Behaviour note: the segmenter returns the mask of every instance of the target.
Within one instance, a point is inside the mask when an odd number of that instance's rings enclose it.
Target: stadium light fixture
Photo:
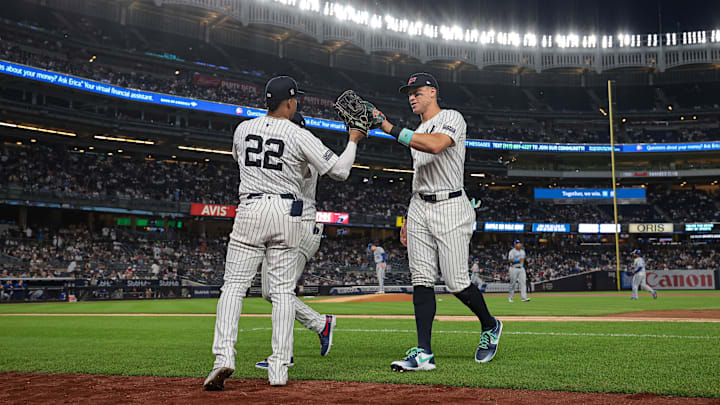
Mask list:
[[[668,105],[667,107],[668,111],[672,111],[673,109],[672,105]]]
[[[55,130],[38,127],[29,125],[17,124],[6,122],[0,122],[0,126],[19,129],[52,134],[74,137],[78,135],[72,132]]]
[[[114,137],[102,135],[93,135],[94,139],[110,141],[122,142],[138,144],[150,145],[154,145],[155,143],[154,141],[146,140],[139,140],[130,138],[126,138]]]
[[[188,146],[179,145],[177,149],[192,151],[197,152],[214,153],[218,154],[231,155],[232,153],[231,151],[227,150],[214,149],[198,147]]]
[[[37,140],[33,138],[31,139],[30,140],[31,143],[36,143],[37,141]]]

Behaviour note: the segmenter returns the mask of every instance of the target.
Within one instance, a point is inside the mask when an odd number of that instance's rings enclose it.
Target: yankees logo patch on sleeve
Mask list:
[[[454,134],[456,131],[456,129],[449,125],[445,125],[441,128],[444,130],[446,130],[452,132]]]
[[[328,149],[323,156],[323,159],[327,161],[329,161],[333,155],[333,153],[332,151]]]

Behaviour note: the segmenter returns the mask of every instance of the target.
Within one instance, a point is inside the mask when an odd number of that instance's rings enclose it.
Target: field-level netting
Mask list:
[[[389,362],[399,359],[407,348],[415,345],[415,326],[412,320],[341,319],[338,323],[332,351],[328,357],[320,357],[317,335],[304,329],[296,329],[294,351],[296,364],[290,371],[291,380],[307,379],[489,387],[538,390],[562,390],[592,392],[648,392],[666,395],[720,397],[720,323],[675,323],[641,322],[628,323],[552,322],[506,322],[498,356],[488,364],[474,363],[473,353],[479,337],[477,324],[473,322],[435,322],[433,343],[439,369],[431,372],[402,374],[390,372]],[[210,351],[214,321],[213,317],[33,317],[15,316],[0,318],[1,371],[204,377],[212,366],[213,357]],[[271,321],[267,318],[242,318],[240,324],[235,378],[266,378],[265,372],[254,368],[254,363],[270,354]]]
[[[606,292],[590,293],[545,293],[531,294],[532,301],[527,303],[518,302],[509,303],[505,294],[486,294],[485,298],[493,315],[510,316],[539,316],[543,315],[562,316],[582,316],[605,315],[638,311],[659,310],[720,310],[720,291],[693,291],[668,292],[660,291],[660,298],[653,301],[649,294],[643,293],[638,301],[629,301],[629,292],[611,293]],[[190,313],[215,314],[217,299],[197,299],[191,300],[181,299],[176,300],[125,301],[60,303],[6,304],[0,306],[0,313]],[[373,315],[413,315],[412,302],[314,303],[327,297],[306,300],[313,308],[323,313]],[[437,315],[472,315],[469,309],[452,296],[438,296]],[[244,299],[243,314],[270,314],[271,304],[259,298]]]

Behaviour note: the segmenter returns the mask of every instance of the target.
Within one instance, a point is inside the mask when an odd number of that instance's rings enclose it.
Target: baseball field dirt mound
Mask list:
[[[290,381],[286,387],[271,387],[266,380],[250,379],[230,379],[226,381],[225,390],[220,392],[206,392],[202,390],[202,379],[196,378],[47,374],[0,373],[0,403],[9,404],[44,403],[93,403],[116,404],[134,403],[153,404],[204,403],[211,401],[218,403],[236,402],[257,404],[294,403],[377,403],[379,397],[383,403],[407,404],[422,403],[455,403],[468,402],[499,403],[608,404],[720,404],[720,399],[668,397],[644,393],[628,394],[605,394],[547,391],[535,391],[436,386],[324,381]]]

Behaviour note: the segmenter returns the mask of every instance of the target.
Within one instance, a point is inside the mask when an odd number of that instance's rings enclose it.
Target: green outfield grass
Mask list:
[[[689,291],[679,292],[660,292],[659,300],[652,300],[649,294],[643,293],[638,301],[629,301],[630,292],[610,293],[543,293],[531,294],[532,302],[520,303],[519,296],[515,303],[508,303],[506,294],[487,294],[486,300],[492,313],[496,315],[515,315],[590,316],[649,310],[698,309],[720,309],[720,291],[706,291],[695,293]],[[6,304],[0,305],[0,313],[215,313],[217,299],[179,299],[173,300],[87,302],[72,303],[42,303]],[[306,299],[308,303],[319,312],[341,314],[370,314],[413,315],[412,302],[370,303],[314,303],[315,299]],[[470,311],[453,296],[438,296],[437,314],[442,315],[473,315]],[[260,298],[249,298],[244,301],[243,308],[244,313],[270,313],[271,305]]]
[[[472,357],[479,337],[475,322],[435,322],[434,345],[438,369],[431,372],[398,374],[390,371],[389,362],[402,358],[404,351],[415,344],[415,326],[412,320],[339,319],[332,351],[328,357],[320,357],[317,335],[304,329],[296,331],[295,354],[296,366],[291,369],[290,379],[316,379],[491,387],[539,390],[565,390],[591,392],[649,392],[666,395],[720,397],[720,323],[664,323],[642,322],[620,323],[577,322],[558,323],[506,322],[497,357],[488,364],[476,364]],[[211,347],[214,317],[76,317],[14,316],[0,318],[0,371],[175,376],[204,377],[212,366]],[[270,320],[266,318],[245,318],[240,321],[237,365],[234,378],[266,378],[265,372],[254,368],[254,363],[270,354]],[[189,312],[190,303],[179,303]],[[157,302],[141,303],[157,307]],[[88,311],[93,304],[83,307]]]

